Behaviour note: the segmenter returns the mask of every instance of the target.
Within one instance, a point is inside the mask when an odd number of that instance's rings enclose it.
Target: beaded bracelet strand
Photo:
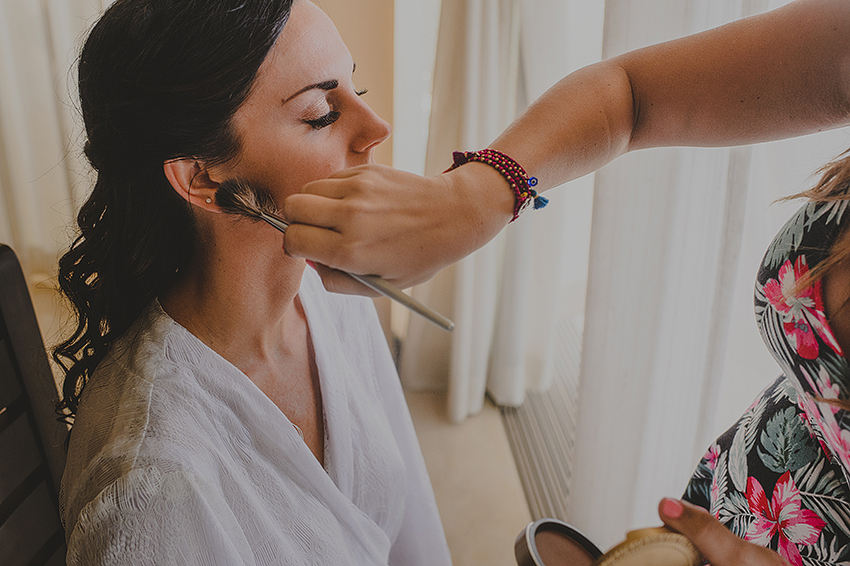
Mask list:
[[[525,170],[514,160],[505,154],[497,150],[488,148],[479,151],[469,152],[453,152],[453,164],[448,170],[452,170],[471,161],[483,163],[495,168],[508,182],[515,195],[515,203],[513,217],[511,222],[515,221],[533,200],[533,209],[539,209],[545,207],[548,203],[548,199],[538,194],[534,188],[538,182],[537,177],[529,177]]]

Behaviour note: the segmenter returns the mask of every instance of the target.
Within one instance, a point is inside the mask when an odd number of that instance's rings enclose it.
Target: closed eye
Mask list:
[[[316,130],[321,129],[330,125],[337,121],[340,118],[341,114],[339,111],[331,111],[319,118],[310,120],[305,120],[306,123]]]

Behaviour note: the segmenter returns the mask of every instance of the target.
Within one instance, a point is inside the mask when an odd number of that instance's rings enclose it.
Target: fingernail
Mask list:
[[[684,508],[680,501],[674,499],[666,498],[662,501],[661,510],[663,514],[671,518],[676,519],[682,516]]]
[[[316,265],[313,261],[309,260],[305,260],[307,264],[315,270],[317,270]]]

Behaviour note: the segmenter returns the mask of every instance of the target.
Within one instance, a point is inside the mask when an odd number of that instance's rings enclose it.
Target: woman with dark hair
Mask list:
[[[353,60],[326,14],[306,0],[117,0],[92,29],[79,61],[80,99],[87,135],[85,152],[98,175],[94,190],[79,214],[80,235],[60,262],[60,284],[77,314],[76,332],[53,353],[65,370],[63,409],[73,425],[61,497],[70,564],[449,564],[450,558],[427,474],[388,348],[370,301],[329,295],[314,272],[282,252],[280,234],[263,224],[220,213],[214,198],[220,182],[239,177],[268,188],[277,202],[304,184],[344,168],[371,162],[374,149],[391,131],[360,98],[352,82]]]
[[[688,37],[630,52],[576,71],[551,88],[490,146],[493,150],[460,155],[452,172],[429,179],[378,166],[357,167],[310,184],[284,200],[284,216],[292,223],[284,241],[289,254],[317,261],[327,288],[358,293],[358,287],[325,266],[357,273],[377,273],[403,286],[423,280],[488,242],[540,191],[589,173],[628,151],[651,147],[740,145],[806,134],[850,124],[850,3],[845,0],[796,0],[778,9]],[[850,367],[846,358],[850,345],[850,158],[847,153],[825,167],[818,185],[803,195],[810,200],[789,221],[767,250],[755,286],[756,323],[784,375],[764,391],[743,417],[707,451],[686,491],[686,502],[666,498],[658,508],[663,522],[689,536],[714,566],[749,564],[843,564],[850,561]],[[540,181],[532,188],[515,163],[522,165]]]

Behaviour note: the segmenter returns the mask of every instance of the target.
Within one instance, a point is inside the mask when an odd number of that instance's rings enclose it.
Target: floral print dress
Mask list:
[[[785,374],[764,390],[740,420],[709,448],[686,489],[684,498],[709,510],[721,522],[744,539],[775,550],[793,565],[850,564],[850,413],[823,400],[828,399],[850,399],[850,367],[827,322],[820,282],[794,294],[799,279],[827,256],[830,247],[838,235],[849,201],[807,204],[788,221],[767,250],[755,286],[755,312],[762,337]]]

